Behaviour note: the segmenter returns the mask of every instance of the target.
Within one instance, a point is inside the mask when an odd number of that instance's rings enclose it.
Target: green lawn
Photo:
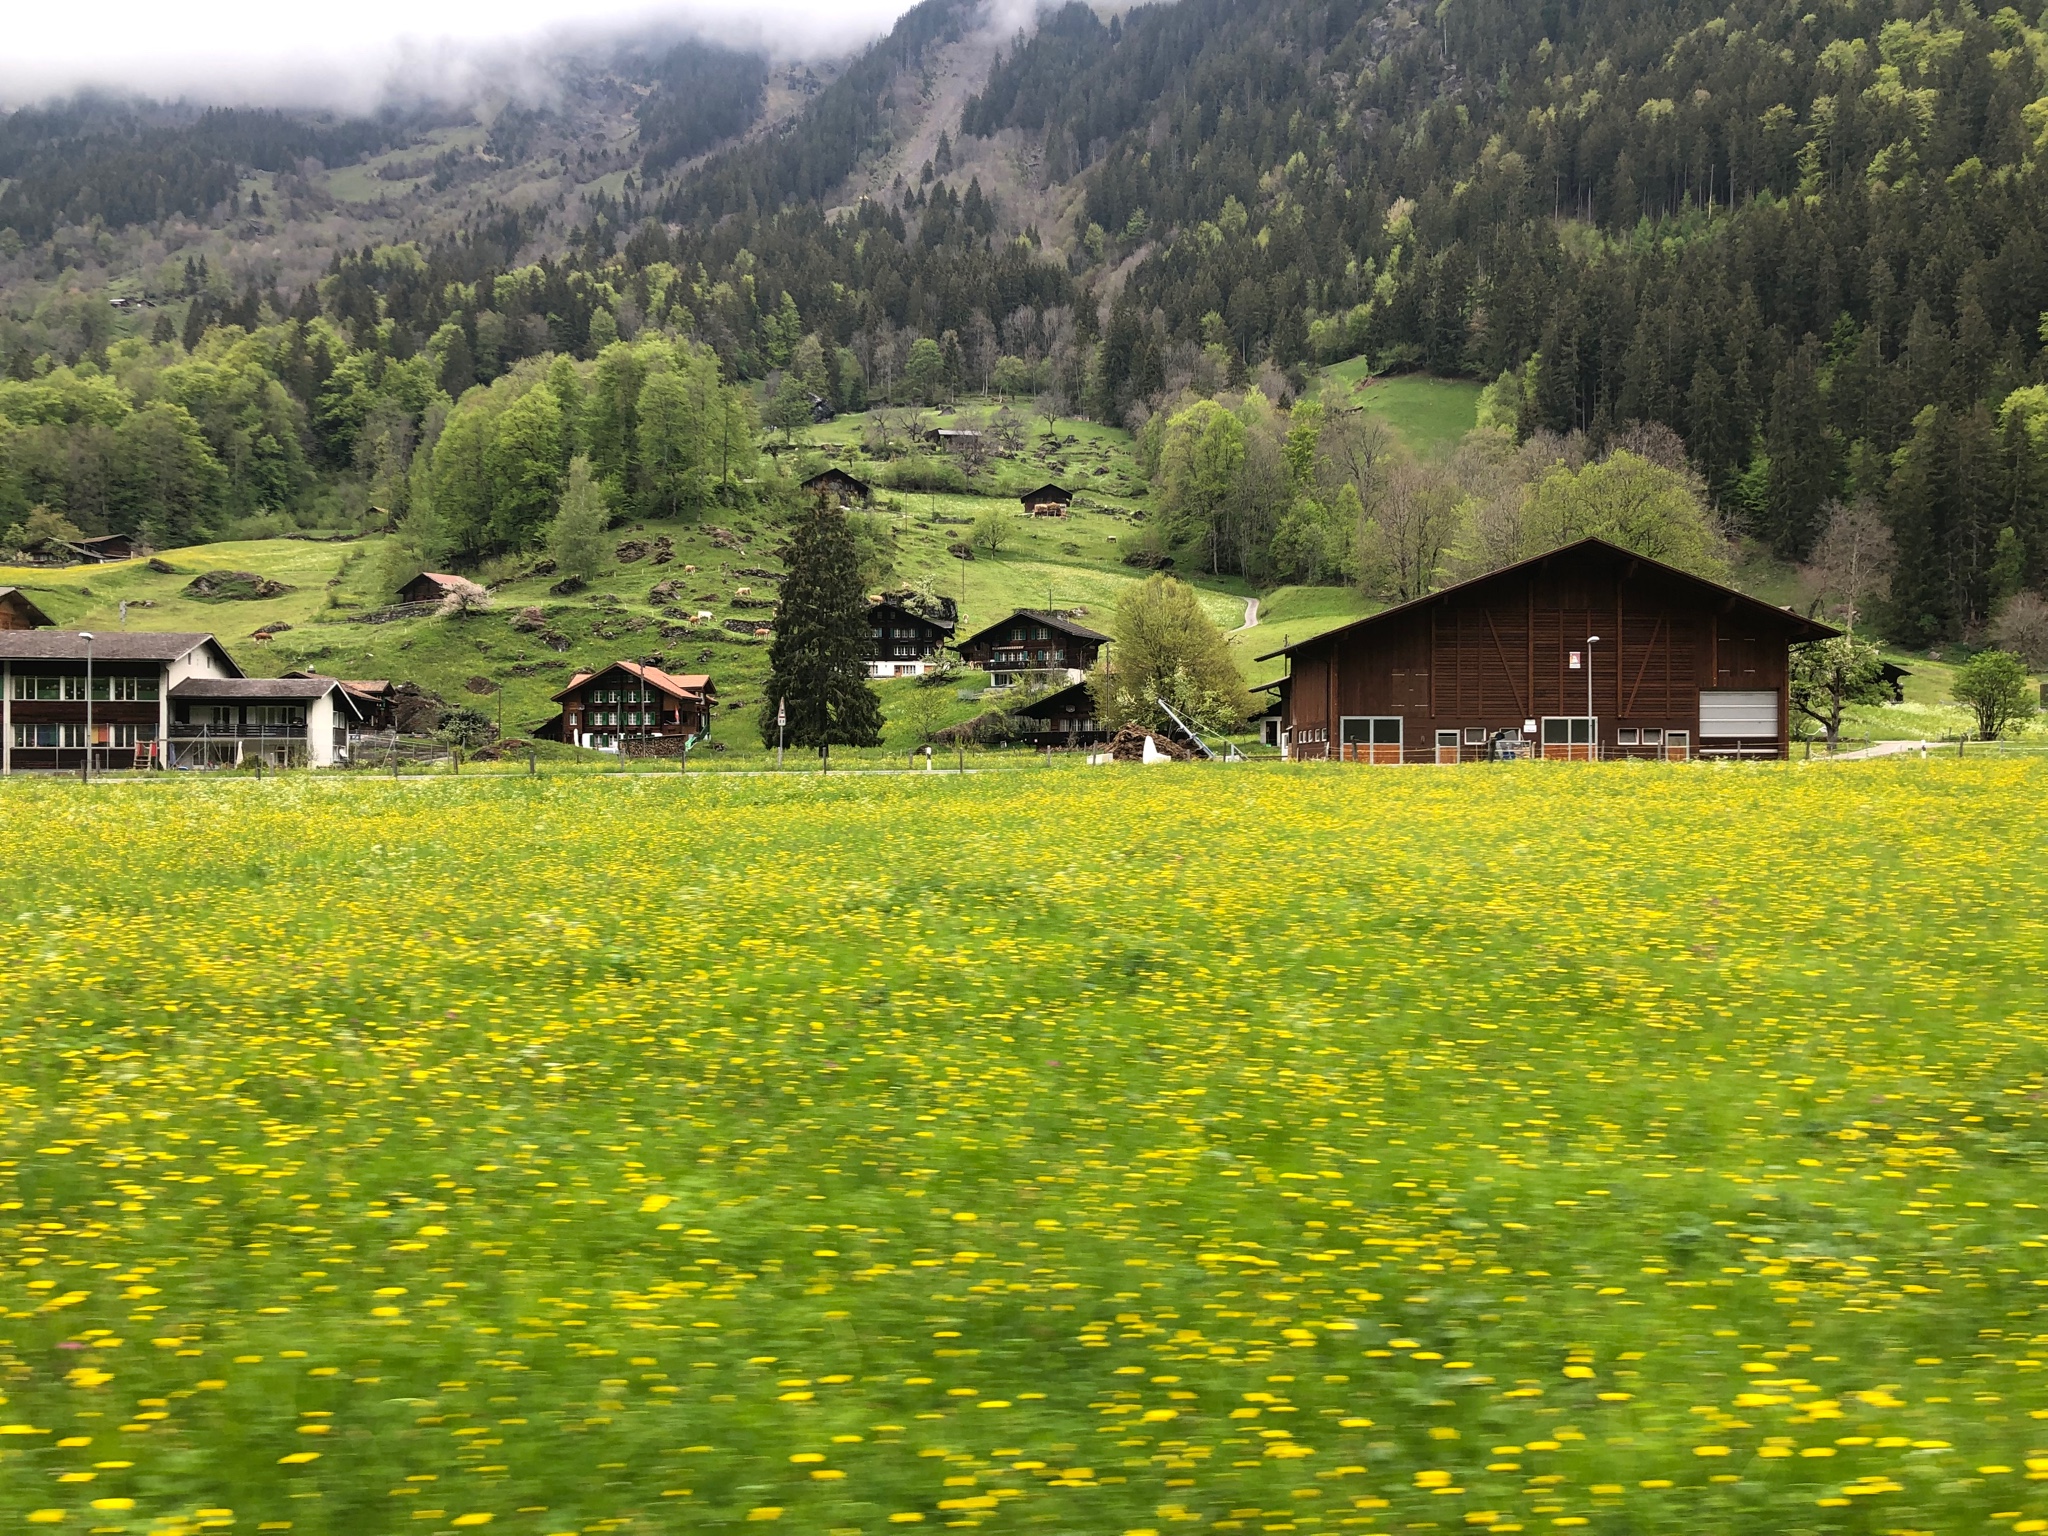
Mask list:
[[[16,931],[0,1026],[0,1528],[119,1532],[493,1530],[528,1536],[762,1525],[846,1536],[936,1525],[1059,1532],[1533,1530],[1882,1533],[2029,1530],[2048,1516],[2042,1481],[2048,1059],[2037,959],[2048,947],[2048,764],[1936,758],[1877,764],[1399,769],[1186,766],[864,778],[218,779],[0,783],[0,897]]]
[[[1362,408],[1383,416],[1413,451],[1427,456],[1445,453],[1476,425],[1480,385],[1472,381],[1439,378],[1418,374],[1372,377],[1364,357],[1324,369],[1319,379],[1318,397],[1331,407]]]

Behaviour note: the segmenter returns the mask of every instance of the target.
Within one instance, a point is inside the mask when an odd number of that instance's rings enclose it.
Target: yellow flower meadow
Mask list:
[[[2048,988],[2048,767],[1943,759],[1861,765],[1413,770],[1187,767],[989,776],[0,784],[7,987],[0,991],[0,1526],[327,1536],[487,1525],[520,1536],[773,1523],[808,1534],[919,1525],[1112,1532],[1489,1530],[2048,1531]]]

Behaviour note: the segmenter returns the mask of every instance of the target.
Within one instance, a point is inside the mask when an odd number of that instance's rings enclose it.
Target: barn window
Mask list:
[[[1661,743],[1663,734],[1659,728],[1643,728],[1641,732],[1641,744],[1647,746],[1656,746]]]
[[[1592,746],[1596,734],[1597,718],[1587,717],[1543,717],[1541,724],[1542,755],[1547,758],[1586,760],[1593,755]]]
[[[1617,743],[1622,746],[1635,746],[1639,744],[1639,730],[1635,728],[1620,728],[1617,733]]]
[[[1342,760],[1378,763],[1400,763],[1402,754],[1402,716],[1387,717],[1344,717],[1340,719],[1339,755]]]
[[[1488,739],[1486,727],[1464,727],[1463,740],[1466,745],[1479,746],[1485,745]]]

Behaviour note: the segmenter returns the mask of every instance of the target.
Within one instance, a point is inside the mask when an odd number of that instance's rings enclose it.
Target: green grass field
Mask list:
[[[752,1523],[845,1536],[919,1525],[1070,1533],[1515,1531],[1881,1533],[2048,1529],[2048,1215],[2048,1029],[2038,959],[2048,948],[2048,764],[1920,759],[1885,764],[1463,770],[1200,767],[894,779],[186,780],[0,784],[0,905],[15,935],[0,1024],[0,1525],[102,1533],[707,1530]]]
[[[1328,367],[1319,376],[1317,394],[1327,405],[1362,409],[1382,415],[1413,451],[1426,456],[1445,453],[1476,425],[1480,385],[1476,382],[1412,374],[1372,377],[1365,357]]]

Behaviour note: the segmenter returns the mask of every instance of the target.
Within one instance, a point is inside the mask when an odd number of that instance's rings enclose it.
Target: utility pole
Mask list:
[[[1593,690],[1594,686],[1594,648],[1602,637],[1592,635],[1587,638],[1586,666],[1587,678],[1588,758],[1589,762],[1597,760],[1597,732],[1594,722]]]
[[[93,633],[80,631],[86,646],[84,754],[81,767],[81,782],[89,782],[93,726],[92,714],[93,648],[96,639]]]

